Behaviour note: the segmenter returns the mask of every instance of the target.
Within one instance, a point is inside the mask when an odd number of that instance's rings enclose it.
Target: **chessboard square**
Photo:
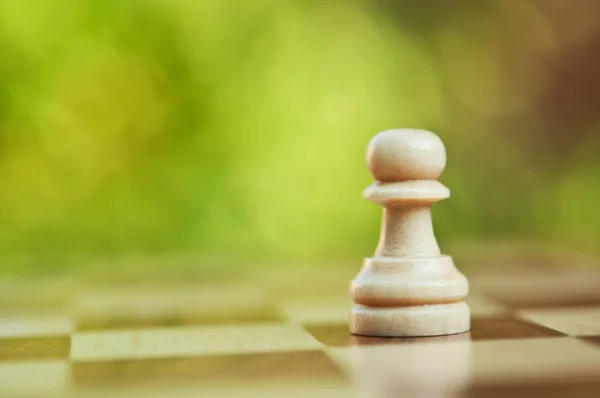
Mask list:
[[[222,398],[274,398],[278,397],[293,398],[365,398],[370,396],[360,395],[346,382],[319,380],[299,380],[279,380],[271,381],[267,379],[255,381],[224,382],[221,380],[221,385],[189,382],[181,382],[170,384],[159,385],[159,383],[138,385],[127,388],[117,386],[110,388],[105,388],[98,385],[83,386],[77,389],[76,393],[69,396],[75,398],[195,398],[199,397]]]
[[[352,336],[349,331],[348,322],[342,323],[309,325],[305,326],[305,329],[320,342],[326,346],[332,347],[341,346],[348,346],[352,345]]]
[[[494,317],[478,317],[476,316],[471,319],[471,329],[470,331],[471,339],[475,341],[480,340],[507,339],[541,338],[541,337],[564,336],[564,334],[552,329],[551,329],[510,316]]]
[[[598,336],[594,336],[580,337],[580,340],[592,343],[593,344],[600,346],[600,335]]]
[[[503,304],[488,297],[487,296],[475,293],[470,293],[465,300],[468,305],[469,305],[471,316],[485,316],[483,317],[501,316],[505,315],[509,311]]]
[[[463,341],[443,343],[431,343],[376,346],[363,346],[328,348],[327,352],[348,374],[353,385],[359,385],[367,389],[387,386],[397,391],[419,391],[428,386],[437,385],[448,389],[444,393],[456,392],[469,386],[488,386],[515,383],[534,383],[567,382],[573,379],[583,380],[600,379],[600,351],[583,342],[567,337],[554,338],[497,340],[479,341],[475,342]]]
[[[345,378],[341,371],[325,353],[319,350],[307,351],[263,353],[236,355],[207,356],[97,362],[72,363],[73,384],[81,388],[134,387],[195,384],[229,386],[241,383],[259,383],[263,381],[274,384],[282,382],[294,382],[305,381],[312,384],[320,382],[343,382]]]
[[[330,381],[318,379],[304,380],[298,377],[298,380],[275,380],[263,379],[255,381],[241,381],[233,383],[210,384],[206,385],[202,383],[185,383],[166,385],[154,385],[136,386],[132,388],[126,388],[120,387],[95,389],[86,387],[80,388],[77,394],[74,394],[74,398],[193,398],[201,397],[220,398],[277,398],[281,397],[290,398],[364,398],[372,396],[357,393],[353,387],[346,381]]]
[[[0,363],[0,396],[6,397],[25,396],[41,396],[45,397],[66,395],[70,387],[70,380],[67,361],[36,361],[34,362],[4,362]]]
[[[359,395],[352,386],[347,383],[347,381],[342,382],[336,381],[325,381],[317,380],[313,379],[309,380],[288,381],[280,382],[252,383],[248,385],[239,383],[228,388],[220,387],[208,388],[203,388],[202,391],[207,397],[216,398],[257,398],[274,397],[297,398],[365,398],[365,395]],[[189,398],[198,396],[197,392],[181,398]]]
[[[281,320],[274,308],[264,308],[248,310],[238,308],[219,313],[209,314],[191,314],[172,312],[172,313],[136,314],[90,314],[80,316],[77,321],[76,330],[81,331],[124,330],[130,329],[175,327],[199,325],[211,325],[240,324],[264,322],[266,323]]]
[[[473,275],[470,279],[471,283],[479,291],[485,292],[486,294],[503,303],[517,309],[532,308],[547,308],[600,305],[600,271],[594,270],[562,267],[562,269],[554,269],[550,272],[521,272],[517,278],[513,272],[507,272],[491,275]]]
[[[347,323],[338,323],[336,324],[323,324],[309,325],[305,326],[306,330],[327,347],[341,347],[365,345],[386,345],[409,344],[416,344],[436,342],[446,342],[464,340],[470,340],[469,332],[450,335],[426,337],[376,337],[355,335],[351,334]]]
[[[24,276],[13,279],[6,276],[0,280],[0,309],[3,311],[13,311],[17,309],[25,311],[55,311],[58,309],[67,309],[72,294],[75,286],[78,286],[78,281],[71,277],[52,277],[45,274],[35,277],[30,275],[26,277]]]
[[[184,286],[153,285],[134,288],[106,288],[87,293],[79,298],[77,308],[77,331],[110,330],[197,325],[268,322],[276,321],[280,319],[275,308],[260,289],[247,289],[237,286],[221,286],[217,290],[203,286],[194,289]]]
[[[600,335],[600,306],[595,306],[591,307],[576,307],[560,309],[561,308],[547,309],[532,309],[519,311],[520,316],[532,322],[554,329],[571,336],[591,336]]]
[[[329,347],[336,347],[362,345],[381,345],[416,344],[438,342],[447,342],[467,340],[516,339],[557,336],[564,336],[564,334],[554,330],[507,315],[495,317],[473,317],[471,321],[471,330],[466,333],[427,337],[400,337],[396,338],[386,337],[359,336],[350,334],[347,323],[308,325],[304,327],[320,342]]]
[[[65,314],[32,313],[26,314],[2,313],[0,316],[0,339],[11,337],[34,337],[64,335],[69,335],[73,329],[72,325],[72,321],[69,315]]]
[[[413,344],[381,345],[342,347],[326,348],[327,354],[347,373],[352,385],[356,386],[360,391],[371,392],[370,396],[425,396],[453,396],[454,392],[469,383],[471,369],[470,365],[472,343],[467,339],[442,343],[432,341]]]
[[[36,360],[68,358],[70,350],[70,340],[69,336],[55,336],[51,337],[28,337],[20,338],[0,339],[0,361]]]
[[[597,397],[600,392],[600,380],[571,378],[566,380],[540,380],[532,382],[503,383],[476,385],[472,386],[462,395],[469,397],[502,398],[500,397],[521,398],[541,397],[548,398],[586,398]]]
[[[292,300],[285,300],[280,306],[284,319],[304,324],[344,323],[348,324],[350,309],[353,303],[348,296],[341,295],[336,297],[318,297],[304,298]]]
[[[511,382],[563,382],[573,379],[600,378],[600,350],[596,350],[584,342],[567,337],[519,340],[502,340],[473,342],[472,370],[475,383],[480,385]]]
[[[74,361],[89,361],[184,356],[251,353],[317,349],[321,347],[320,343],[306,331],[298,325],[278,323],[268,324],[264,323],[236,326],[206,326],[179,328],[120,331],[77,333],[73,336],[71,354]]]
[[[345,322],[344,323],[307,325],[305,329],[320,342],[326,346],[331,347],[349,346],[353,345],[353,335],[350,334],[348,324],[349,323]]]
[[[351,377],[353,373],[353,365],[351,359],[351,350],[355,350],[359,347],[344,347],[340,346],[338,347],[329,347],[325,348],[325,352],[348,377]]]

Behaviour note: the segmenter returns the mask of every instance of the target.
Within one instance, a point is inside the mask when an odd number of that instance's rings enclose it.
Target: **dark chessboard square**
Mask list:
[[[600,348],[600,336],[591,336],[587,337],[581,337],[580,339],[586,342],[588,342],[597,346]]]
[[[411,344],[427,342],[441,342],[463,340],[469,340],[469,333],[463,333],[443,336],[423,337],[396,337],[398,338],[361,336],[350,334],[347,323],[337,323],[335,324],[329,324],[307,325],[305,327],[315,338],[326,346],[335,347],[366,345],[404,344]]]
[[[543,296],[541,297],[533,297],[515,298],[511,296],[505,297],[501,297],[495,296],[496,300],[502,303],[508,307],[516,310],[523,309],[565,308],[600,306],[600,297],[584,297],[574,296],[574,297],[559,295],[552,297]]]
[[[329,357],[323,351],[299,351],[295,352],[287,352],[235,355],[203,356],[198,357],[116,361],[76,363],[71,364],[73,381],[78,387],[84,388],[88,387],[137,386],[169,385],[175,383],[231,383],[249,381],[285,381],[289,380],[300,381],[305,380],[313,382],[317,380],[330,381],[344,381],[345,377]]]
[[[516,339],[543,337],[556,337],[565,336],[564,334],[555,330],[539,325],[527,322],[527,321],[510,316],[503,317],[473,317],[471,321],[471,329],[470,333],[472,340]]]
[[[473,317],[471,321],[471,332],[443,336],[421,337],[398,337],[394,338],[384,337],[357,336],[350,334],[347,323],[323,324],[306,325],[305,328],[319,341],[327,346],[336,347],[362,345],[405,344],[411,344],[429,342],[441,342],[463,340],[467,339],[476,340],[513,339],[559,336],[565,336],[563,333],[510,316],[501,317]]]
[[[350,346],[353,345],[353,337],[349,332],[348,325],[345,321],[344,323],[308,325],[304,328],[320,342],[327,346],[336,347]]]
[[[0,361],[36,360],[57,359],[69,358],[70,348],[70,338],[67,336],[49,336],[47,337],[29,337],[0,339]]]
[[[555,398],[591,398],[600,396],[600,380],[596,380],[588,379],[580,380],[576,377],[569,380],[548,380],[544,382],[536,382],[506,383],[494,385],[475,385],[468,389],[463,396],[469,398],[502,398],[506,397],[515,398],[530,398],[534,397]]]

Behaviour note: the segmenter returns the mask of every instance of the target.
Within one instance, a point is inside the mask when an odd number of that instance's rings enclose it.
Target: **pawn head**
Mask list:
[[[444,145],[440,138],[432,132],[426,130],[406,129],[394,129],[384,131],[378,134],[370,141],[367,151],[367,163],[369,171],[375,180],[386,182],[413,180],[436,180],[444,170],[446,163],[446,153]]]

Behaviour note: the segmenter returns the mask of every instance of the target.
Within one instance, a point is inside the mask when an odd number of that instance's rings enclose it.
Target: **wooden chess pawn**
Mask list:
[[[429,336],[459,333],[470,330],[470,311],[464,300],[468,292],[468,281],[456,268],[451,257],[441,254],[434,234],[430,209],[431,204],[450,197],[449,189],[437,181],[446,166],[446,154],[444,146],[439,137],[429,131],[405,129],[387,130],[376,135],[369,144],[367,152],[367,163],[370,172],[376,181],[364,191],[365,198],[384,207],[380,239],[374,256],[365,260],[361,271],[351,284],[350,292],[355,304],[352,308],[349,325],[351,333],[372,336]]]

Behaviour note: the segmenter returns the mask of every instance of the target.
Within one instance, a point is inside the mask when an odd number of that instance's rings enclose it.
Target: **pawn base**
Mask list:
[[[457,303],[404,307],[368,307],[360,305],[354,305],[351,310],[349,326],[352,334],[383,337],[405,337],[434,336],[454,334],[465,332],[470,329],[470,311],[468,305],[462,301]]]

